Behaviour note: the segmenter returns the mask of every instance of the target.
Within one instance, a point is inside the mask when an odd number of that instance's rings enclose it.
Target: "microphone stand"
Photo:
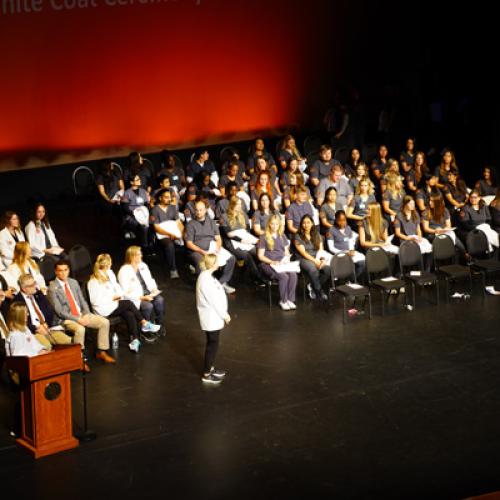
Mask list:
[[[87,403],[87,399],[86,372],[83,368],[81,372],[82,380],[83,404],[83,416],[84,422],[83,431],[79,431],[78,433],[75,433],[75,435],[80,442],[90,442],[95,440],[97,436],[95,432],[88,429]],[[82,362],[85,362],[85,358],[83,358]]]

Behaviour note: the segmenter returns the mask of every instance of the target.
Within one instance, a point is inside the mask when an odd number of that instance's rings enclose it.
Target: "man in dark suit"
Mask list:
[[[31,274],[22,274],[18,280],[20,291],[14,298],[14,301],[18,301],[26,304],[28,312],[28,327],[32,333],[36,336],[38,341],[50,351],[52,345],[66,345],[72,343],[72,339],[61,330],[51,330],[52,327],[63,324],[61,320],[55,316],[53,308],[43,293],[36,288],[36,282]]]
[[[62,259],[55,263],[55,270],[56,278],[50,283],[48,291],[48,298],[54,309],[57,318],[61,320],[64,328],[74,334],[74,343],[80,343],[83,350],[85,335],[85,328],[89,327],[97,330],[97,342],[98,352],[95,357],[106,363],[116,363],[115,359],[106,352],[109,348],[109,320],[101,316],[91,313],[88,305],[84,297],[77,281],[69,277],[70,265],[68,261]]]

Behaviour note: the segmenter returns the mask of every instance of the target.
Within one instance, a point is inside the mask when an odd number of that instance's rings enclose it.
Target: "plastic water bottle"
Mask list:
[[[112,349],[114,350],[119,348],[119,338],[116,332],[115,331],[112,337]]]

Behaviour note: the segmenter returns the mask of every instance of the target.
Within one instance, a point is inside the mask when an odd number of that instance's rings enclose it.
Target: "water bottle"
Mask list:
[[[112,337],[112,349],[114,350],[119,348],[119,338],[116,332],[115,331]]]

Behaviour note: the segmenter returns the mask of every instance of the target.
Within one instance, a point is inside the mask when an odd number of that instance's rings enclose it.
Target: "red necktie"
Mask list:
[[[45,323],[45,319],[40,309],[37,304],[35,299],[33,295],[28,296],[31,300],[33,307],[41,325],[42,325]]]
[[[72,294],[70,290],[67,281],[64,286],[65,292],[66,295],[69,303],[71,312],[73,316],[79,317],[80,315],[78,308]]]

